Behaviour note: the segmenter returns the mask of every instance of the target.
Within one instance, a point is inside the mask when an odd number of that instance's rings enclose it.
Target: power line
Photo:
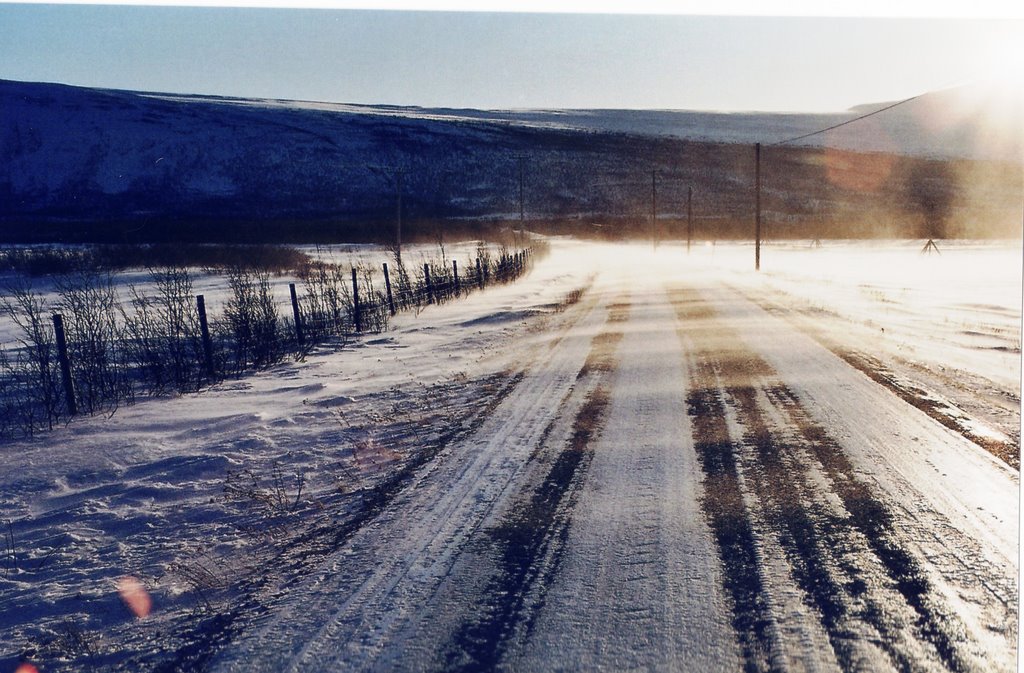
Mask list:
[[[786,144],[811,137],[850,124],[891,109],[919,98],[925,94],[919,94],[868,113],[822,129],[792,138],[770,144],[769,146],[776,146]]]

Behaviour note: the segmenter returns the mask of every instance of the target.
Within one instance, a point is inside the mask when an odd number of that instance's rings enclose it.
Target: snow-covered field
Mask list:
[[[751,245],[614,245],[555,240],[550,253],[521,281],[396,318],[389,332],[320,347],[307,358],[178,398],[145,400],[107,417],[81,418],[48,434],[0,446],[0,673],[29,661],[40,670],[604,670],[1012,671],[1017,648],[1019,471],[992,454],[1001,447],[1020,451],[1021,243],[940,243],[942,255],[920,255],[921,243],[769,243],[755,274]]]
[[[384,285],[382,265],[388,263],[393,270],[395,266],[393,253],[385,246],[369,244],[335,244],[331,245],[304,245],[296,247],[313,259],[346,267],[362,265],[369,269],[375,284],[380,287]],[[427,262],[436,264],[444,260],[446,267],[455,261],[463,275],[482,250],[495,257],[503,251],[498,245],[476,241],[437,244],[408,244],[403,247],[403,261],[413,274]],[[226,271],[192,268],[190,272],[194,294],[203,294],[211,315],[220,312],[229,299],[230,289]],[[34,292],[40,293],[43,303],[54,308],[60,301],[58,276],[46,275],[33,278],[21,278],[13,272],[0,273],[0,297],[8,293],[9,288],[26,282]],[[111,273],[111,277],[119,305],[130,307],[132,287],[144,294],[154,294],[155,288],[151,272],[142,269]],[[304,292],[302,279],[290,273],[272,274],[271,284],[279,315],[288,316],[291,310],[289,284],[295,283],[300,296]],[[0,313],[0,348],[19,348],[20,330],[8,314]]]

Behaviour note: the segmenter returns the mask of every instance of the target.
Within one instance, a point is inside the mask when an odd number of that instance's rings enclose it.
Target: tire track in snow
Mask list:
[[[690,671],[730,673],[741,669],[741,659],[730,624],[726,598],[720,587],[721,572],[711,532],[699,515],[700,471],[690,438],[691,430],[681,386],[687,380],[672,307],[659,285],[651,286],[641,278],[631,277],[632,305],[609,384],[610,397],[604,429],[591,447],[593,456],[577,499],[559,568],[540,605],[532,632],[511,639],[508,653],[497,670],[522,671]]]
[[[418,452],[409,462],[363,493],[356,512],[344,520],[317,524],[306,530],[300,530],[274,560],[274,571],[253,577],[241,577],[241,596],[233,602],[228,611],[211,613],[179,637],[185,642],[175,649],[170,657],[163,651],[133,663],[141,670],[164,672],[203,670],[221,649],[268,612],[268,606],[287,592],[292,581],[286,579],[284,588],[276,586],[280,575],[293,578],[316,567],[345,544],[352,536],[376,517],[392,499],[414,479],[418,471],[437,456],[449,444],[475,432],[489,415],[522,380],[523,373],[512,374],[501,372],[475,384],[484,404]]]
[[[724,573],[723,586],[732,601],[732,624],[738,638],[746,673],[780,670],[772,661],[772,654],[779,649],[773,631],[773,621],[766,598],[766,589],[753,530],[742,488],[736,448],[730,437],[721,389],[721,375],[712,354],[717,347],[696,335],[692,325],[710,320],[713,312],[708,305],[677,294],[673,298],[678,318],[686,330],[681,336],[694,341],[697,350],[690,355],[691,382],[686,398],[687,408],[693,427],[696,451],[704,476],[701,506],[716,541]]]
[[[431,598],[490,512],[508,497],[517,478],[566,397],[570,395],[578,373],[584,365],[592,335],[604,313],[589,302],[581,308],[577,329],[557,336],[555,345],[526,367],[522,381],[470,437],[451,446],[410,480],[406,488],[389,502],[375,519],[364,526],[315,574],[291,588],[290,594],[253,628],[242,634],[214,663],[213,670],[272,670],[277,671],[372,670],[382,655],[393,655],[407,644],[393,639]]]
[[[932,588],[956,614],[969,635],[965,655],[972,655],[980,670],[1014,671],[1017,642],[1019,473],[884,390],[807,336],[728,290],[709,287],[704,290],[728,323],[757,325],[757,333],[747,330],[739,334],[750,349],[756,349],[779,374],[791,396],[799,400],[800,415],[823,429],[849,467],[885,502],[903,547],[914,556],[927,575]],[[793,431],[800,425],[790,419],[776,423]]]
[[[716,536],[726,573],[725,586],[733,600],[734,622],[749,671],[786,670],[794,659],[785,652],[795,645],[777,638],[779,619],[772,614],[774,588],[761,561],[770,536],[784,550],[793,582],[799,586],[828,637],[837,665],[844,671],[890,667],[900,671],[982,671],[961,624],[931,584],[923,567],[902,541],[891,511],[856,473],[838,445],[809,416],[764,360],[749,350],[728,326],[715,319],[710,304],[683,290],[674,298],[686,336],[695,342],[694,384],[688,399],[706,479],[703,505]],[[727,417],[734,416],[740,431],[730,436]],[[881,661],[871,653],[876,645],[887,654]],[[829,506],[828,491],[840,502]]]
[[[464,672],[495,669],[502,660],[510,641],[530,638],[538,607],[543,604],[548,586],[559,569],[577,496],[593,456],[591,444],[602,430],[610,399],[607,380],[616,363],[615,352],[624,333],[615,324],[626,322],[629,306],[619,301],[610,305],[607,326],[594,338],[589,355],[577,376],[578,387],[587,392],[572,421],[568,441],[550,452],[539,451],[535,458],[552,466],[539,483],[525,488],[511,502],[504,517],[487,531],[486,553],[494,558],[497,566],[475,607],[475,614],[458,628],[447,648],[443,670]],[[554,427],[563,420],[556,417],[545,431],[545,440],[552,439]]]
[[[908,403],[922,411],[935,420],[973,442],[1017,470],[1020,470],[1020,446],[979,432],[971,425],[970,419],[950,402],[936,398],[935,395],[908,382],[901,381],[877,359],[859,352],[821,342],[846,362]]]
[[[954,403],[915,383],[904,379],[897,375],[878,358],[838,342],[819,327],[806,320],[809,310],[790,309],[760,293],[754,293],[748,289],[731,288],[761,307],[769,314],[779,316],[853,367],[909,404],[922,411],[933,419],[977,445],[1019,471],[1020,467],[1020,448],[1019,435],[1013,435],[1016,440],[1007,441],[978,426],[974,420]],[[954,386],[970,390],[970,386],[960,382],[953,382]],[[1019,399],[1016,399],[1017,412],[1015,425],[1019,425]]]

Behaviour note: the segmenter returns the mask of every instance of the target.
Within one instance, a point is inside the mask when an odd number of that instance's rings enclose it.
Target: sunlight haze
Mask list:
[[[484,12],[399,12],[374,10],[0,4],[0,78],[136,90],[378,104],[484,108],[601,108],[819,112],[844,110],[859,104],[896,100],[933,90],[1007,74],[1008,63],[1019,63],[1021,19],[716,17],[668,15],[520,14]]]

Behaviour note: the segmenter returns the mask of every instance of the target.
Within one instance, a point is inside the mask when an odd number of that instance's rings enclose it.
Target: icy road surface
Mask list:
[[[607,268],[571,315],[523,365],[521,380],[475,432],[448,448],[330,558],[295,586],[214,660],[213,670],[459,670],[888,671],[1009,671],[1015,667],[1018,473],[882,387],[807,336],[711,276],[671,273],[667,253]]]
[[[915,297],[888,316],[871,312],[880,272],[865,265],[853,283],[833,279],[835,301],[811,280],[801,289],[795,265],[754,275],[746,246],[729,249],[602,245],[555,241],[552,253],[523,281],[397,319],[393,331],[195,395],[139,404],[108,419],[83,419],[32,442],[5,448],[4,513],[15,521],[15,545],[71,536],[0,577],[8,662],[16,654],[50,670],[109,666],[143,670],[282,671],[1007,671],[1015,671],[1018,622],[1018,513],[1019,393],[1006,363],[1020,371],[1019,251],[983,259],[1015,262],[1016,287],[986,289],[961,279],[961,297],[933,287],[953,308],[921,299],[887,271],[892,296]],[[118,612],[112,580],[127,573],[141,578],[153,597],[153,614],[141,622]],[[910,247],[884,253],[940,276],[963,261],[954,251],[924,259]],[[815,274],[828,272],[821,259],[871,259],[872,250],[794,250],[789,259],[806,258]],[[300,490],[290,477],[301,468],[308,477]],[[254,502],[239,510],[246,483]]]

